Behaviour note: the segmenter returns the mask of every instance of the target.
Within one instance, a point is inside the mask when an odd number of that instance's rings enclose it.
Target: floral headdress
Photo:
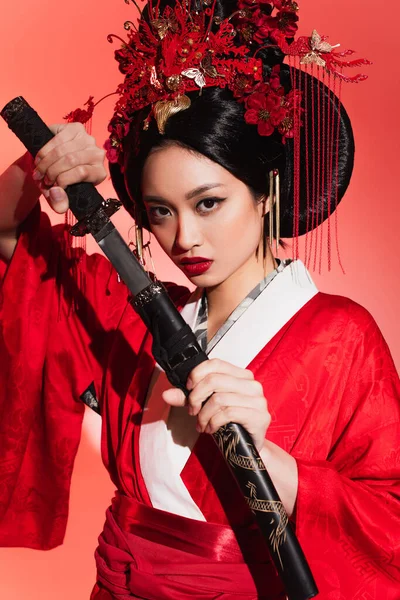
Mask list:
[[[362,73],[351,77],[343,73],[344,68],[372,64],[366,59],[350,60],[353,50],[340,51],[314,29],[310,37],[297,37],[299,5],[293,0],[239,0],[231,15],[226,18],[218,17],[215,0],[203,0],[194,8],[189,0],[176,0],[161,11],[160,0],[155,5],[149,0],[144,17],[135,0],[131,0],[139,12],[138,22],[126,21],[127,41],[113,34],[108,36],[108,41],[120,40],[122,46],[114,53],[124,80],[117,88],[118,99],[108,128],[110,135],[105,144],[108,160],[124,171],[124,141],[129,132],[134,114],[144,108],[142,129],[147,130],[152,119],[156,120],[159,131],[163,135],[169,116],[190,107],[191,101],[188,93],[197,91],[200,96],[203,89],[209,87],[227,88],[244,107],[244,119],[250,125],[257,126],[260,136],[280,135],[283,143],[289,138],[293,138],[293,175],[292,200],[294,255],[298,255],[298,236],[305,232],[312,231],[334,211],[340,199],[337,185],[332,185],[337,180],[339,127],[336,123],[335,104],[329,98],[332,108],[326,108],[324,94],[315,115],[310,116],[307,80],[300,75],[302,70],[312,76],[311,80],[326,82],[333,89],[332,97],[339,100],[341,82],[359,82],[367,78]],[[307,155],[311,152],[318,157],[316,168],[307,165],[307,223],[300,225],[300,130],[303,125],[306,132]],[[89,122],[96,104],[90,96],[85,109],[74,110],[65,118],[69,121]],[[280,56],[267,69],[263,64],[261,54],[271,51]],[[291,72],[291,88],[288,92],[281,83],[283,68]],[[326,206],[321,202],[327,182],[333,190]],[[313,140],[307,138],[311,118],[319,133]],[[324,164],[329,166],[327,177],[321,170]],[[330,264],[330,242],[328,236],[328,264]]]
[[[345,81],[362,81],[366,75],[347,77],[342,74],[342,68],[370,64],[364,59],[352,61],[343,60],[353,51],[339,52],[315,31],[310,37],[294,38],[298,28],[298,4],[291,0],[239,0],[236,11],[226,20],[215,15],[216,0],[203,0],[203,11],[192,10],[188,0],[177,0],[174,7],[168,6],[162,11],[149,0],[146,20],[135,2],[140,14],[138,22],[127,21],[124,25],[129,34],[126,41],[112,34],[107,37],[111,43],[115,38],[121,40],[121,48],[114,53],[125,78],[116,91],[119,96],[113,117],[109,125],[110,136],[105,145],[109,161],[122,163],[123,141],[128,133],[132,116],[135,112],[148,106],[149,112],[143,124],[145,130],[151,119],[156,119],[160,133],[164,133],[166,122],[171,115],[189,107],[191,102],[187,92],[200,91],[206,87],[230,88],[236,98],[245,105],[245,119],[247,123],[257,125],[259,134],[267,136],[277,131],[281,134],[283,142],[294,135],[296,118],[300,113],[301,91],[294,88],[286,94],[280,82],[281,65],[275,65],[266,78],[263,74],[263,65],[254,48],[276,47],[292,61],[297,58],[300,65],[314,65]],[[86,110],[78,109],[67,115],[66,120],[86,122],[91,117],[94,107],[93,98],[89,98]],[[240,39],[236,44],[235,36]]]

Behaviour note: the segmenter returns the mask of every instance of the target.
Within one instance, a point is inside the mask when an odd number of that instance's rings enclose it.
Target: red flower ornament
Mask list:
[[[259,135],[266,136],[272,135],[277,127],[281,124],[286,115],[286,111],[282,106],[282,96],[271,90],[263,90],[269,84],[264,84],[255,92],[248,97],[245,102],[246,110],[244,117],[247,124],[257,125]]]
[[[120,145],[116,140],[109,138],[105,141],[103,148],[106,150],[106,156],[110,163],[114,164],[119,162],[120,149]]]
[[[270,35],[274,28],[274,24],[269,16],[266,15],[259,9],[254,12],[251,22],[254,28],[253,40],[260,44],[262,44]]]
[[[284,35],[286,37],[291,38],[295,36],[298,29],[297,23],[299,18],[293,11],[289,10],[283,10],[279,11],[275,19],[277,27]]]
[[[83,106],[87,106],[87,109],[78,108],[71,112],[67,114],[64,118],[67,122],[78,122],[84,124],[86,124],[92,117],[95,105],[93,101],[94,97],[90,96],[88,100]]]
[[[284,9],[289,10],[293,12],[297,12],[299,9],[298,3],[292,0],[273,0],[273,4],[276,9],[278,10],[282,10]]]

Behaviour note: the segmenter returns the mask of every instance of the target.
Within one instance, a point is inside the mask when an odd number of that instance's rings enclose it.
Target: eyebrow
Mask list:
[[[192,199],[212,189],[224,186],[220,183],[208,183],[210,184],[205,184],[198,187],[189,192],[184,196],[188,200]],[[170,204],[166,200],[161,197],[155,196],[150,196],[143,197],[143,201],[149,203],[164,202],[162,203]]]
[[[201,194],[217,187],[221,187],[223,185],[220,183],[212,183],[208,184],[205,184],[193,190],[187,194],[186,195],[186,199],[189,200],[197,196],[201,195]]]

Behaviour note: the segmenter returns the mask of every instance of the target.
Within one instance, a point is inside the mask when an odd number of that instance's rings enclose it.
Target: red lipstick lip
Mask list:
[[[212,260],[204,259],[200,259],[200,257],[196,257],[196,259],[183,259],[180,264],[183,271],[187,276],[193,276],[200,275],[206,272],[211,266],[213,262]]]
[[[188,258],[184,258],[180,261],[182,265],[189,264],[193,264],[207,262],[212,262],[210,259],[202,257],[186,257]]]

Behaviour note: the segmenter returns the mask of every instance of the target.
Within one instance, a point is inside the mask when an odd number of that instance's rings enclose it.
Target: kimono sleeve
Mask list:
[[[299,484],[296,512],[296,530],[319,586],[322,600],[398,600],[400,596],[400,397],[399,380],[387,346],[376,324],[367,312],[359,307],[348,330],[349,339],[343,341],[355,349],[349,358],[352,363],[337,420],[332,448],[326,461],[314,461],[298,460]]]
[[[8,265],[1,264],[0,312],[0,545],[50,549],[62,543],[67,521],[70,483],[73,465],[79,442],[84,406],[79,397],[93,381],[99,385],[107,348],[107,336],[111,335],[126,304],[126,290],[116,288],[109,263],[98,255],[91,257],[81,254],[76,258],[65,255],[64,227],[52,228],[48,218],[37,206],[24,225],[13,257]]]

